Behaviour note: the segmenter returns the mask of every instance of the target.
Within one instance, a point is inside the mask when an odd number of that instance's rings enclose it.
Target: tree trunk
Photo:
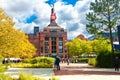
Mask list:
[[[112,50],[111,48],[112,53],[114,53],[113,41],[112,32],[111,27],[110,29],[110,36],[111,46]]]

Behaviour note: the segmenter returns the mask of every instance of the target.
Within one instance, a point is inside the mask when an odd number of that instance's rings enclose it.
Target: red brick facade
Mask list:
[[[67,50],[65,46],[65,42],[67,41],[67,31],[64,29],[58,26],[56,22],[55,23],[56,17],[56,16],[54,12],[54,6],[51,10],[50,24],[45,28],[43,30],[35,32],[34,34],[28,34],[29,40],[37,49],[36,56],[40,56],[49,55],[51,56],[60,55],[64,57],[65,56],[67,56]]]
[[[82,40],[86,40],[87,42],[88,39],[84,37],[85,36],[81,34],[79,35],[75,38],[80,38]]]

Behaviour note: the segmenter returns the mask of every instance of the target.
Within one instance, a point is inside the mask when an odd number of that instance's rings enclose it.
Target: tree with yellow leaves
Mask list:
[[[28,41],[28,37],[23,33],[16,29],[14,29],[13,25],[14,27],[14,23],[15,24],[9,16],[8,17],[6,13],[5,15],[5,13],[0,7],[0,56],[11,58],[9,57],[32,57],[34,55],[36,50],[34,46]]]

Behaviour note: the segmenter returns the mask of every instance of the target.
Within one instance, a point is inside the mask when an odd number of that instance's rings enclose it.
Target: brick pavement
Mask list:
[[[110,71],[106,71],[105,69],[105,71],[101,69],[102,70],[97,70],[96,68],[92,66],[90,66],[86,64],[73,64],[67,65],[64,63],[62,63],[61,65],[60,63],[61,69],[60,71],[56,70],[54,70],[55,75],[73,75],[82,74],[86,74],[93,75],[91,74],[100,75],[120,75],[120,72]],[[82,70],[83,69],[85,68],[91,69],[89,70]],[[94,70],[95,68],[96,70]],[[81,69],[81,68],[82,68],[82,69]]]

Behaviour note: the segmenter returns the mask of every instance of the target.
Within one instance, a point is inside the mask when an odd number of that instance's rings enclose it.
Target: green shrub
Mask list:
[[[24,59],[22,63],[13,63],[9,66],[16,68],[52,68],[54,63],[54,58],[48,57],[38,57],[34,58]]]
[[[53,66],[53,64],[49,64],[45,63],[41,62],[43,63],[30,64],[32,63],[12,63],[10,66],[14,68],[52,68]]]
[[[37,58],[33,58],[25,59],[24,58],[23,63],[29,63],[33,64],[40,63],[48,63],[49,64],[54,62],[54,58],[48,57],[35,57]]]
[[[4,58],[0,56],[0,64],[2,64],[2,61]]]
[[[0,64],[0,72],[3,72],[7,70],[8,69],[8,65],[10,64]]]
[[[54,62],[54,58],[48,57],[36,57],[37,61],[39,62],[48,63],[49,64]]]
[[[35,64],[38,63],[38,60],[35,58],[31,59],[30,62],[31,64]]]
[[[47,80],[45,78],[41,77],[34,76],[31,74],[25,74],[24,72],[20,72],[19,75],[19,77],[17,78],[9,76],[11,75],[5,74],[0,74],[0,80]],[[48,80],[61,80],[57,77],[53,76]]]
[[[96,58],[91,58],[88,60],[88,64],[94,66],[96,66],[97,63]]]
[[[17,80],[46,80],[44,78],[36,77],[31,74],[25,74],[24,72],[20,72],[19,77]]]
[[[0,72],[4,72],[5,70],[5,66],[1,65],[0,66]]]
[[[77,62],[80,63],[88,63],[88,58],[77,58]]]
[[[31,63],[31,58],[26,58],[28,59],[25,59],[21,62],[26,63]]]
[[[6,74],[0,74],[0,80],[15,80],[11,78],[10,75]]]
[[[48,80],[60,80],[59,76],[58,78],[54,76],[52,76],[51,79]]]
[[[33,67],[36,68],[52,68],[53,66],[53,64],[49,64],[45,63],[42,62],[42,63],[33,64]]]
[[[92,65],[97,67],[106,68],[113,68],[114,66],[114,58],[115,56],[119,56],[120,58],[120,54],[118,53],[113,53],[115,54],[107,52],[106,52],[103,52],[99,53],[100,54],[96,57],[98,58],[90,58],[88,62],[89,65]],[[119,62],[119,64],[120,64],[120,63]]]
[[[117,56],[120,58],[120,51],[114,51],[114,57]]]
[[[97,60],[96,58],[97,62],[96,66],[98,67],[109,68],[113,67],[114,57],[115,56],[111,53],[106,52],[102,52],[97,56]]]

